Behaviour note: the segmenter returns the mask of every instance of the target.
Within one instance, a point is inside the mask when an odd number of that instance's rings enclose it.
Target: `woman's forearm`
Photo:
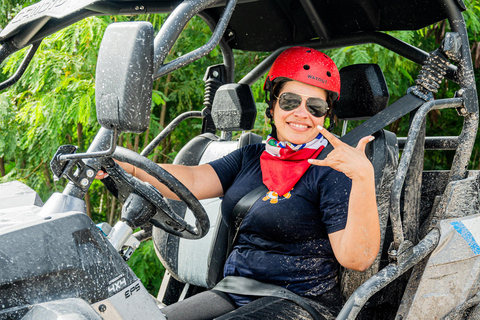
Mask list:
[[[161,164],[160,166],[171,174],[183,184],[199,199],[211,198],[223,195],[223,190],[220,181],[213,168],[207,164],[199,166],[187,166],[167,164]],[[174,193],[156,179],[144,171],[128,163],[120,162],[116,162],[128,173],[145,182],[149,183],[161,192],[164,197],[177,200],[178,198],[175,193]]]
[[[376,201],[374,177],[373,173],[363,179],[356,179],[352,180],[352,187],[349,200],[348,214],[347,223],[340,240],[339,252],[336,257],[342,265],[350,269],[362,271],[368,268],[374,261],[378,253],[380,245],[380,232],[378,212]]]

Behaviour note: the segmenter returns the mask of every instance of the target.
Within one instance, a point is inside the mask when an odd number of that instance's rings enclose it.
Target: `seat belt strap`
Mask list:
[[[408,113],[418,108],[426,102],[426,101],[410,93],[404,96],[360,125],[349,132],[344,136],[339,139],[349,145],[355,147],[361,138],[371,135],[387,126]],[[328,154],[333,150],[333,146],[329,143],[322,151],[316,159],[324,160]]]
[[[281,298],[291,301],[295,303],[304,309],[316,320],[325,320],[325,318],[314,308],[310,305],[300,296],[282,287],[275,285],[261,282],[253,279],[235,276],[227,276],[218,283],[212,290],[216,290],[227,293],[251,296],[260,296],[262,297],[269,296]]]
[[[257,200],[262,196],[266,194],[270,190],[263,184],[248,193],[243,197],[239,200],[232,210],[232,214],[229,223],[231,223],[235,228],[239,228],[242,221],[246,214]]]
[[[264,184],[252,190],[239,200],[232,210],[228,224],[228,243],[227,256],[228,256],[237,238],[239,229],[242,223],[244,218],[250,209],[257,200],[268,192],[268,188]]]

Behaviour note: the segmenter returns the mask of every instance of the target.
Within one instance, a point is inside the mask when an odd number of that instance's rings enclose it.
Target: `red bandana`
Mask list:
[[[261,155],[260,160],[263,182],[270,191],[275,191],[278,195],[282,196],[289,192],[299,180],[309,167],[310,165],[307,160],[312,158],[316,158],[327,144],[327,141],[320,133],[315,139],[305,144],[297,145],[287,142],[279,142],[269,135],[266,142],[266,149]]]

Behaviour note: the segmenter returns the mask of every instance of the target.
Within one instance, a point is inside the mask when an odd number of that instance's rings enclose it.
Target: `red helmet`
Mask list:
[[[325,54],[317,50],[305,47],[292,47],[281,53],[274,62],[269,72],[264,85],[264,90],[271,90],[274,80],[279,77],[292,79],[298,81],[321,88],[331,93],[333,101],[338,99],[340,94],[340,78],[338,68],[331,58]]]

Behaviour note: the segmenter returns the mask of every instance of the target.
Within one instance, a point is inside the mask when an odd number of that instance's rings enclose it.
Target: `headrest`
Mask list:
[[[217,130],[226,131],[240,131],[253,129],[257,112],[255,103],[251,89],[247,84],[227,84],[220,86],[215,95],[212,105],[211,115],[214,123]]]
[[[334,107],[335,113],[339,119],[346,120],[362,120],[373,116],[387,107],[389,99],[389,91],[382,71],[378,65],[374,64],[358,64],[345,67],[340,70],[341,88],[340,99],[334,103]]]

